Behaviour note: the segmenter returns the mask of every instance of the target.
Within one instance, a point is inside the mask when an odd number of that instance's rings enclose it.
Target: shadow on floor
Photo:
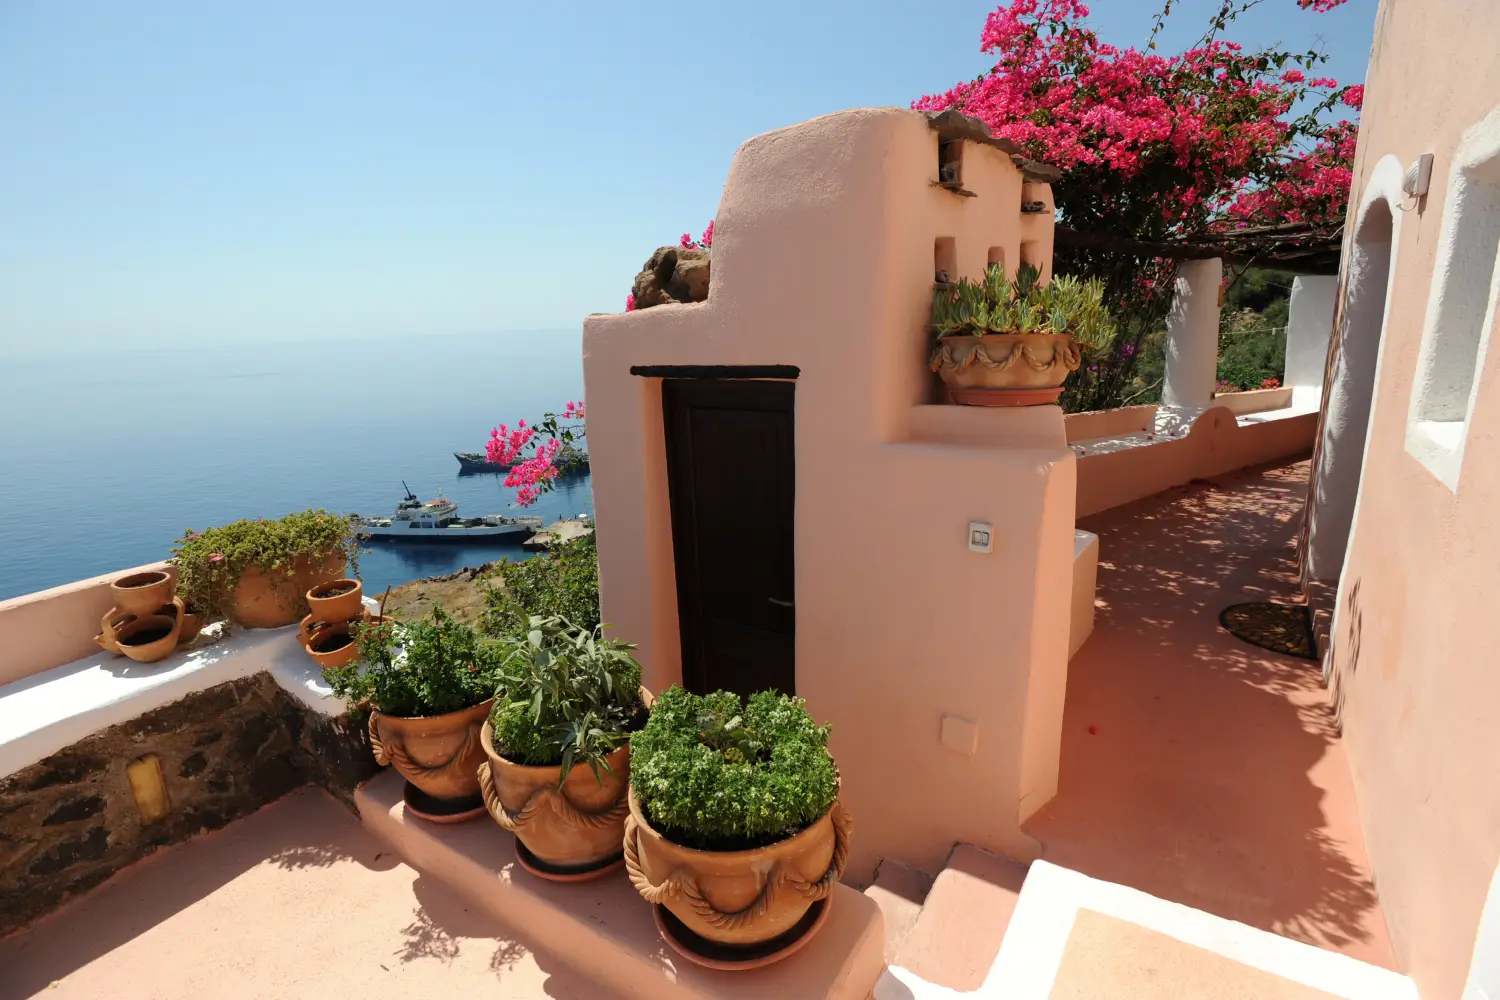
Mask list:
[[[1101,537],[1096,631],[1070,663],[1058,795],[1026,825],[1051,862],[1386,967],[1395,965],[1368,867],[1348,767],[1317,663],[1263,650],[1236,639],[1218,625],[1218,612],[1237,601],[1296,601],[1295,538],[1306,488],[1306,462],[1201,481],[1085,519],[1078,525]]]

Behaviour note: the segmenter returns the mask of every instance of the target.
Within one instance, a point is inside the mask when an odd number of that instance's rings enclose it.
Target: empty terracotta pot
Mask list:
[[[180,598],[172,598],[172,604],[167,606],[168,613],[141,615],[114,609],[101,621],[102,633],[94,639],[106,650],[126,656],[138,662],[154,662],[162,659],[175,651],[186,615]]]
[[[837,800],[827,813],[796,835],[761,848],[728,852],[695,850],[669,841],[649,824],[632,789],[623,843],[627,871],[638,892],[650,903],[663,905],[691,931],[712,942],[740,947],[764,943],[793,929],[816,901],[826,898],[844,871],[852,822]]]
[[[359,580],[343,579],[323,584],[308,590],[305,596],[312,618],[321,622],[343,622],[362,617],[364,610],[362,602],[362,586]]]
[[[110,585],[115,607],[120,613],[151,614],[171,602],[174,588],[172,577],[165,571],[150,571],[128,575],[112,581]]]
[[[485,758],[480,736],[490,710],[492,698],[482,703],[459,711],[431,717],[395,717],[372,711],[369,726],[370,736],[377,763],[392,765],[409,782],[428,796],[442,800],[473,798],[479,796],[478,766]]]
[[[277,628],[293,624],[308,613],[305,596],[308,591],[340,578],[347,563],[342,553],[333,553],[316,564],[304,557],[298,557],[291,578],[275,573],[267,574],[258,567],[248,567],[240,575],[235,587],[226,592],[223,599],[224,611],[231,621],[246,628]]]
[[[628,806],[629,745],[627,741],[606,758],[610,768],[597,778],[588,765],[573,766],[559,788],[560,766],[529,766],[513,763],[496,752],[491,724],[485,722],[481,738],[486,760],[478,766],[478,779],[487,810],[501,827],[513,833],[534,857],[563,874],[606,869],[619,858]]]

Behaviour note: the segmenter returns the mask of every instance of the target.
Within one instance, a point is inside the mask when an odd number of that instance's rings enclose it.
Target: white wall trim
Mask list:
[[[347,707],[322,680],[320,668],[298,643],[296,626],[269,630],[237,630],[223,641],[177,654],[157,663],[145,664],[102,653],[0,686],[0,779],[110,726],[125,722],[202,690],[264,671],[270,673],[279,685],[312,710],[331,716],[342,714]]]
[[[1388,324],[1400,259],[1400,244],[1404,213],[1402,209],[1405,196],[1402,188],[1405,168],[1394,154],[1386,154],[1379,159],[1366,182],[1346,248],[1346,257],[1352,259],[1357,236],[1377,201],[1383,201],[1391,217],[1391,246],[1384,304],[1371,393],[1369,419],[1372,423],[1381,403],[1381,386],[1388,345],[1384,334]],[[1356,493],[1344,551],[1345,557],[1357,534],[1372,443],[1367,427],[1359,469],[1360,488]],[[1338,573],[1338,585],[1329,634],[1337,637],[1348,582],[1340,565]]]
[[[1450,167],[1433,274],[1430,281],[1419,356],[1408,413],[1405,441],[1406,450],[1452,492],[1458,492],[1465,448],[1496,313],[1497,297],[1500,293],[1500,262],[1491,257],[1488,276],[1471,271],[1473,252],[1466,239],[1474,228],[1500,229],[1500,105],[1464,133]],[[1471,366],[1462,339],[1453,329],[1466,327],[1471,305],[1456,301],[1466,285],[1489,279]],[[1468,379],[1461,417],[1455,411],[1453,398],[1465,373]],[[1490,216],[1485,221],[1463,210],[1479,201],[1470,211]],[[1473,176],[1482,170],[1490,174],[1485,178]],[[1483,234],[1486,245],[1494,233]]]

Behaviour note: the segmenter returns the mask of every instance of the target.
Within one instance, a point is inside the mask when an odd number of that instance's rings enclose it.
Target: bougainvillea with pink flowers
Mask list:
[[[1327,58],[1318,52],[1254,51],[1216,36],[1253,0],[1225,1],[1198,45],[1178,55],[1158,55],[1153,37],[1145,51],[1106,43],[1087,24],[1089,9],[1081,0],[1008,0],[988,15],[981,33],[981,49],[995,58],[993,67],[978,77],[912,103],[924,111],[954,109],[985,121],[994,135],[1014,142],[1028,157],[1063,168],[1062,178],[1051,186],[1061,222],[1075,230],[1150,242],[1169,242],[1223,228],[1236,229],[1282,222],[1335,223],[1342,220],[1350,181],[1349,167],[1357,125],[1329,118],[1340,105],[1358,110],[1363,92],[1312,72]],[[1054,270],[1104,280],[1110,310],[1123,324],[1120,348],[1109,362],[1074,376],[1064,403],[1074,409],[1119,406],[1142,338],[1158,327],[1167,308],[1175,265],[1170,261],[1059,244],[1055,251]],[[1303,9],[1328,11],[1344,0],[1296,0]],[[1170,2],[1156,20],[1158,28],[1171,9]]]
[[[517,489],[517,504],[531,507],[543,493],[548,492],[562,473],[587,465],[587,455],[575,445],[585,438],[585,408],[582,402],[568,401],[562,413],[548,413],[531,426],[522,418],[513,429],[503,422],[494,428],[486,445],[486,457],[489,462],[506,466],[508,470],[504,485]]]

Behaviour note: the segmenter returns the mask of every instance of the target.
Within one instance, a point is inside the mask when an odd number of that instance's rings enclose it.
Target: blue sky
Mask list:
[[[991,2],[943,0],[662,4],[462,2],[200,3],[0,0],[0,351],[35,353],[176,345],[575,328],[587,312],[619,310],[634,273],[653,248],[711,219],[734,148],[753,134],[849,106],[902,105],[985,69],[977,37]],[[1354,0],[1327,15],[1296,10],[1293,0],[1265,0],[1227,34],[1241,42],[1328,50],[1330,75],[1351,83],[1364,76],[1377,0]],[[1090,23],[1109,42],[1140,45],[1147,35],[1156,0],[1098,0]],[[1180,0],[1159,48],[1174,52],[1197,38],[1217,0]]]

